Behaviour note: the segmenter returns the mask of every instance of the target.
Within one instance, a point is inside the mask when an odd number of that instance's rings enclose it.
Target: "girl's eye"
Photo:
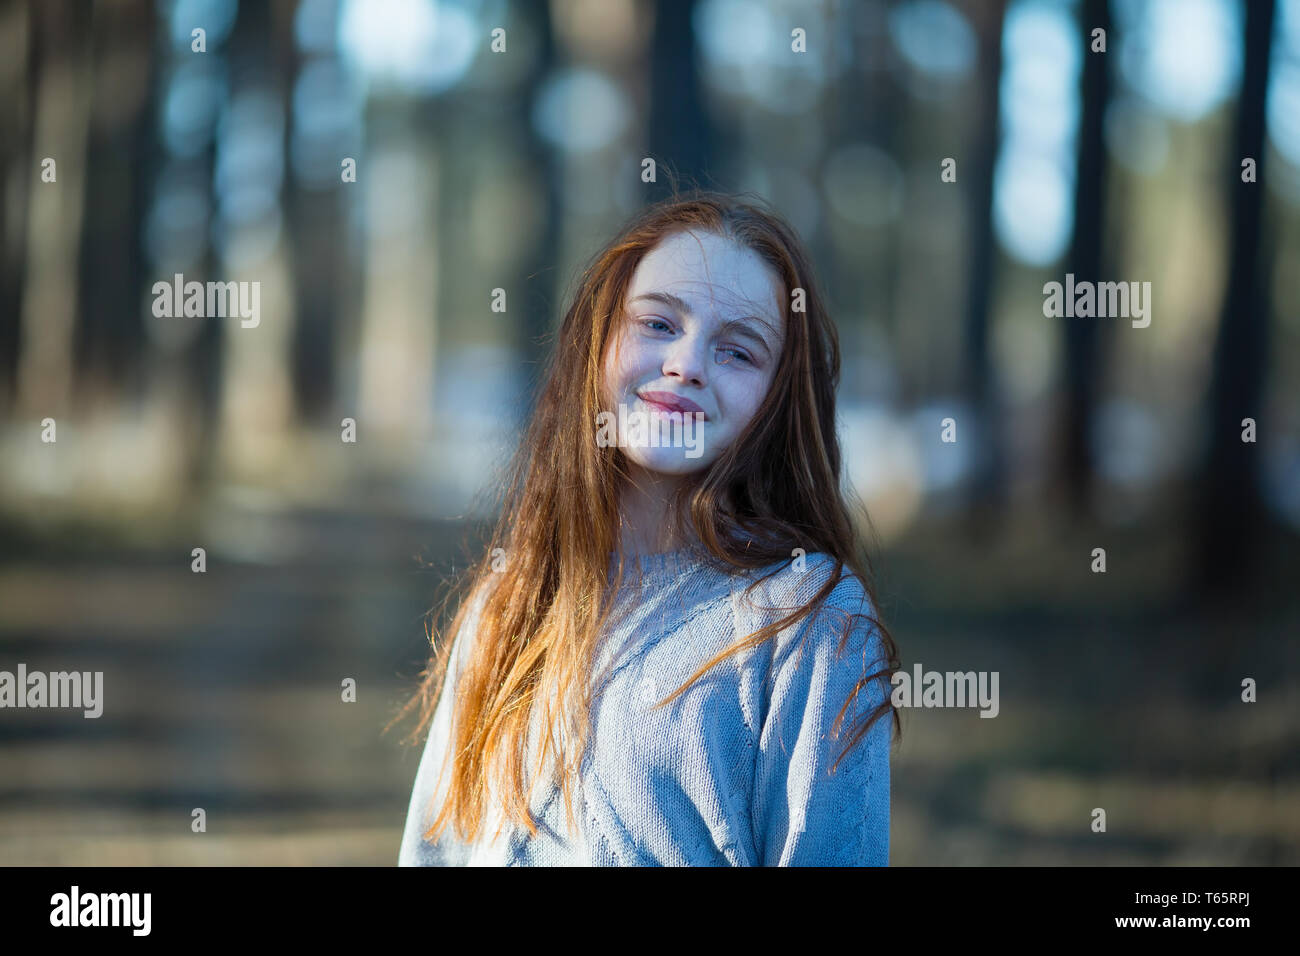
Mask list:
[[[649,327],[656,325],[661,326],[666,330],[671,331],[671,327],[667,323],[660,319],[656,318],[650,318],[641,322],[642,326]]]
[[[720,351],[734,354],[739,361],[752,364],[752,360],[746,353],[741,350],[733,348],[725,348]],[[722,364],[728,364],[733,360],[729,359]]]

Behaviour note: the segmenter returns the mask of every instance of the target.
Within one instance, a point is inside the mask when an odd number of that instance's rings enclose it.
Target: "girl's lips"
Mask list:
[[[694,402],[668,392],[654,391],[637,393],[639,398],[653,409],[660,410],[671,414],[675,412],[684,414],[699,413],[703,416],[703,409]],[[703,420],[708,420],[705,415]]]

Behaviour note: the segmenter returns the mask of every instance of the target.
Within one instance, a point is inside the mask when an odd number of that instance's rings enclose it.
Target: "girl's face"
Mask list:
[[[634,464],[664,475],[684,475],[708,467],[751,421],[773,380],[784,340],[782,300],[786,294],[776,273],[754,252],[714,233],[682,231],[667,237],[641,259],[628,288],[623,316],[612,336],[603,362],[602,407],[615,415],[619,445]],[[676,403],[687,411],[678,430],[665,406],[656,402]],[[631,425],[634,413],[649,426],[639,434]],[[645,440],[652,432],[675,441]]]

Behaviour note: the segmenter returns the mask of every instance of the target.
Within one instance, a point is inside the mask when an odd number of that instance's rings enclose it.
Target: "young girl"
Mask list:
[[[840,360],[837,336],[802,245],[786,222],[760,205],[699,190],[643,209],[592,261],[564,318],[534,413],[510,467],[499,522],[483,560],[469,569],[467,593],[412,702],[429,733],[414,785],[398,862],[404,865],[884,865],[889,852],[891,727],[902,732],[888,692],[898,652],[876,613],[869,568],[842,493],[835,402]]]

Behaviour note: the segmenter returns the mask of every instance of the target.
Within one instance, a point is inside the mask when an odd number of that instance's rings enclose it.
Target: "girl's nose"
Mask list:
[[[661,369],[665,375],[674,375],[692,384],[705,385],[707,380],[707,355],[709,351],[707,343],[690,336],[682,336],[668,346],[668,351]]]

